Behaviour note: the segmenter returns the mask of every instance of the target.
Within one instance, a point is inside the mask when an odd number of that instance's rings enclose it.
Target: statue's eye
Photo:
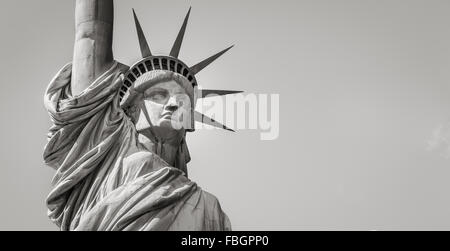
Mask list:
[[[166,93],[163,91],[153,91],[149,93],[146,93],[145,98],[146,99],[157,102],[165,100],[167,97],[167,93]]]
[[[161,100],[159,99],[164,99],[164,96],[161,94],[155,94],[151,96],[152,99]]]

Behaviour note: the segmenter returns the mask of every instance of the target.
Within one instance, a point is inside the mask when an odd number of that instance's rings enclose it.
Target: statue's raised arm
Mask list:
[[[77,95],[87,88],[92,82],[110,67],[113,61],[112,45],[113,33],[114,10],[113,5],[113,0],[76,0],[75,15],[76,35],[74,49],[72,75],[71,84],[72,94]]]

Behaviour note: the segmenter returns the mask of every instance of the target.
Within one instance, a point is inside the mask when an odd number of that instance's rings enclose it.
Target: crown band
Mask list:
[[[191,83],[194,89],[197,85],[197,81],[194,74],[187,65],[180,60],[169,56],[150,56],[139,61],[132,66],[129,71],[125,74],[125,78],[122,86],[119,93],[121,102],[127,91],[132,87],[134,82],[141,76],[146,73],[156,70],[164,70],[173,72],[179,74],[183,76]]]

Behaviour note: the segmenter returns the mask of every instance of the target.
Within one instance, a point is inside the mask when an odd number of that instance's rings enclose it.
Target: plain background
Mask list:
[[[292,0],[275,1],[238,0],[218,1],[132,0],[116,2],[114,50],[116,59],[129,65],[140,57],[131,11],[135,7],[151,46],[156,53],[168,53],[189,6],[194,7],[180,56],[187,64],[193,64],[232,44],[236,44],[236,48],[198,75],[199,83],[208,88],[245,90],[249,93],[280,93],[280,137],[274,141],[259,141],[259,130],[242,130],[233,134],[222,130],[202,130],[188,136],[188,142],[193,159],[189,166],[191,177],[205,189],[217,196],[236,230],[375,230],[450,229],[450,183],[449,148],[450,136],[448,122],[450,118],[450,2],[446,0]],[[74,34],[74,1],[48,0],[1,0],[0,16],[1,135],[0,152],[0,230],[57,230],[47,218],[45,202],[54,170],[43,165],[42,153],[50,123],[43,105],[43,94],[48,83],[59,68],[71,60]]]

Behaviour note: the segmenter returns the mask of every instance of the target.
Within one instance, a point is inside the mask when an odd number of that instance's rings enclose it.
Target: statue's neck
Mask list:
[[[175,166],[178,151],[182,141],[182,136],[178,135],[174,137],[168,138],[164,138],[156,137],[151,133],[140,132],[138,138],[139,142],[147,149],[153,152],[159,156],[171,166]]]

